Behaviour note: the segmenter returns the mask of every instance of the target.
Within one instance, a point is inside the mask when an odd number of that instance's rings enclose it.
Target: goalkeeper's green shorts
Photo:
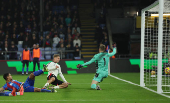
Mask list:
[[[108,72],[103,72],[99,73],[96,73],[96,74],[93,79],[94,80],[98,82],[102,82],[104,78],[108,77]]]

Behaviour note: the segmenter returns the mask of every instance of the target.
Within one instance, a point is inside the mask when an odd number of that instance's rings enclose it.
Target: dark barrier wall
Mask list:
[[[94,73],[96,72],[95,63],[93,63],[87,67],[88,66],[81,68],[83,69],[77,69],[76,66],[78,64],[82,64],[88,61],[89,60],[61,60],[59,64],[60,64],[61,68],[63,73],[73,74],[82,73]],[[138,63],[141,60],[137,59],[135,60],[131,59],[114,59],[113,61],[113,58],[110,62],[110,68],[112,73],[115,72],[113,73],[120,72],[137,72],[141,71],[139,69],[139,63]],[[0,74],[3,74],[9,72],[12,74],[17,74],[21,73],[22,69],[22,63],[19,61],[1,61],[0,64],[1,65],[0,70]],[[42,65],[45,64],[47,64],[51,61],[41,61],[40,64],[42,69]],[[33,63],[28,64],[30,65],[29,68],[29,72],[32,72],[33,70]],[[131,62],[131,61],[136,62],[134,61],[138,61],[137,62],[136,64]],[[38,70],[37,67],[36,70]],[[46,74],[48,73],[43,73]],[[26,71],[26,68],[25,69]]]

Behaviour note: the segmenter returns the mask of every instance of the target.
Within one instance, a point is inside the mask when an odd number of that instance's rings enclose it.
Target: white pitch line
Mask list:
[[[118,80],[120,80],[133,85],[141,87],[140,85],[132,82],[130,81],[125,80],[118,77],[114,76],[110,74],[108,75]],[[150,91],[165,97],[170,98],[170,96],[164,94],[160,94],[155,91],[151,89],[146,87],[142,87],[143,88]]]
[[[166,101],[168,100],[160,99],[118,99],[104,100],[83,100],[79,99],[81,100],[0,100],[2,102],[36,102],[34,101],[39,102],[44,102],[42,101],[49,102],[62,101],[80,101],[81,102],[86,101],[84,102],[90,101],[88,102],[93,101],[100,101],[98,102],[102,101],[104,102],[108,101],[117,102],[115,101],[119,102],[117,101],[125,102],[129,101],[133,102],[140,101],[146,102],[147,101]]]

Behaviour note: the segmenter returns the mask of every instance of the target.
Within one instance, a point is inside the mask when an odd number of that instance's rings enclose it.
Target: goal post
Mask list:
[[[162,93],[163,92],[162,89],[162,45],[163,41],[162,43],[163,37],[163,12],[164,4],[164,0],[159,0],[159,21],[158,25],[159,23],[158,28],[158,64],[157,62],[158,66],[157,69],[158,67],[157,80],[157,91],[158,93]]]
[[[146,87],[156,88],[158,93],[170,93],[170,70],[169,73],[165,73],[165,69],[166,67],[170,67],[170,65],[168,65],[170,58],[170,11],[170,0],[158,0],[154,2],[154,3],[147,7],[141,10],[141,53],[140,60],[141,58],[140,65],[140,85],[141,87],[148,86]]]

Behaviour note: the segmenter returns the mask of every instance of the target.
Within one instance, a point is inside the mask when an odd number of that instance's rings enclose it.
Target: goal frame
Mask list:
[[[140,61],[141,59],[140,64],[140,86],[143,87],[145,86],[144,79],[144,44],[145,40],[144,42],[145,32],[145,11],[147,11],[152,8],[158,5],[159,3],[159,8],[158,13],[159,11],[159,17],[158,32],[158,64],[157,69],[158,67],[157,82],[157,93],[163,93],[162,88],[162,42],[163,34],[162,36],[163,30],[163,16],[164,4],[164,0],[157,0],[159,1],[155,1],[154,3],[147,7],[143,9],[142,8],[141,15],[141,54]]]

